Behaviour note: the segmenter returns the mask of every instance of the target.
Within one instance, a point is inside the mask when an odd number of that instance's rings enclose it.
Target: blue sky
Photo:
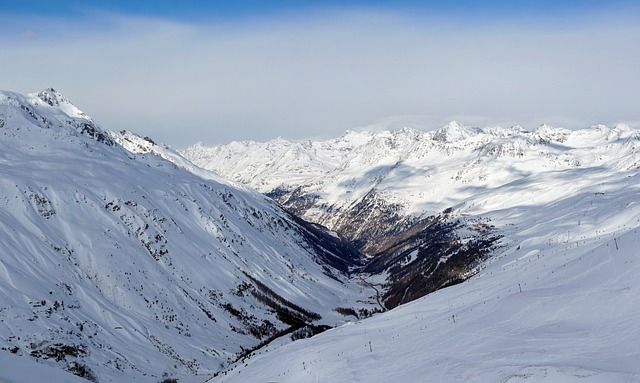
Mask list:
[[[188,21],[224,20],[296,12],[307,12],[325,9],[364,8],[386,10],[398,10],[435,13],[442,15],[465,16],[490,15],[503,16],[541,14],[550,16],[597,12],[614,7],[633,5],[634,1],[622,0],[511,0],[453,0],[449,1],[421,0],[380,0],[376,1],[358,0],[317,0],[313,1],[297,0],[277,0],[249,1],[245,0],[207,1],[186,1],[156,0],[136,1],[118,0],[102,1],[64,0],[58,1],[40,0],[3,2],[0,9],[16,14],[29,15],[40,15],[50,17],[76,17],[99,11],[122,14],[141,15]]]
[[[520,124],[530,130],[543,123],[572,128],[624,122],[639,128],[640,114],[636,93],[640,86],[640,1],[567,1],[271,1],[30,1],[0,1],[0,88],[26,93],[54,86],[107,129],[128,129],[180,148],[193,143],[218,144],[247,139],[264,140],[280,136],[291,139],[328,138],[358,127],[399,128],[405,125],[433,130],[454,119],[472,126]]]

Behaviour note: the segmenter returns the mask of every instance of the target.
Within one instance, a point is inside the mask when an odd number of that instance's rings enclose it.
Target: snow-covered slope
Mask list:
[[[424,133],[407,127],[398,131],[370,132],[347,132],[341,137],[329,141],[293,143],[280,139],[265,143],[242,142],[211,148],[196,145],[182,152],[195,163],[260,190],[305,219],[325,225],[351,241],[373,259],[365,270],[375,273],[387,273],[383,300],[389,308],[466,278],[474,273],[478,265],[499,247],[511,241],[510,225],[518,225],[518,217],[501,220],[501,212],[528,214],[530,206],[555,203],[576,196],[585,198],[606,193],[629,182],[628,177],[634,175],[640,165],[640,131],[621,125],[614,128],[600,126],[574,131],[544,125],[531,132],[518,127],[469,128],[453,122],[436,131]]]
[[[634,169],[640,165],[640,132],[623,125],[611,128],[602,125],[573,132],[544,125],[531,132],[518,127],[470,128],[453,122],[436,131],[424,132],[409,128],[376,133],[349,131],[339,138],[325,141],[289,142],[280,138],[269,142],[238,142],[210,148],[197,144],[181,152],[197,165],[276,197],[286,206],[291,206],[308,218],[333,228],[342,213],[359,202],[373,190],[382,195],[387,204],[393,204],[404,214],[436,214],[446,209],[513,182],[525,182],[539,174],[578,171],[588,174],[590,170],[612,173]],[[570,195],[577,189],[589,186],[593,180],[576,177],[580,184],[560,192]],[[308,201],[307,205],[295,202]]]
[[[14,383],[40,379],[52,365],[100,382],[119,381],[157,382],[169,376],[182,382],[203,382],[222,370],[212,381],[343,382],[359,381],[574,382],[640,381],[639,253],[640,229],[638,131],[625,127],[596,127],[574,132],[544,126],[530,133],[518,127],[478,129],[453,124],[427,134],[411,129],[383,133],[349,132],[339,139],[322,142],[237,143],[213,149],[191,148],[185,154],[219,165],[216,171],[272,195],[290,209],[331,227],[374,255],[365,268],[375,276],[347,276],[360,262],[358,255],[334,233],[299,220],[259,194],[197,167],[170,149],[129,132],[107,132],[53,89],[27,96],[0,91],[0,379]],[[376,308],[376,297],[396,305],[424,294],[427,283],[446,288],[369,319],[355,320],[359,310]],[[309,339],[290,342],[291,337],[302,337],[348,320],[352,322]],[[56,371],[49,377],[55,381],[76,381],[72,375]]]
[[[611,171],[603,164],[601,169],[575,169],[562,172],[552,171],[499,188],[476,202],[476,209],[484,209],[508,240],[505,245],[482,271],[464,283],[446,288],[372,318],[347,324],[307,340],[275,349],[266,350],[216,378],[212,382],[376,382],[556,382],[595,383],[640,381],[640,278],[640,176],[637,169]],[[578,185],[582,177],[593,183],[580,193]],[[617,162],[604,156],[605,148],[600,148],[603,159],[593,159],[601,163]],[[577,133],[594,138],[597,131]]]
[[[0,353],[0,382],[5,383],[25,383],[44,382],[67,383],[85,383],[88,381],[76,376],[69,372],[64,371],[54,367],[44,365],[30,359],[21,357],[4,352]]]
[[[375,291],[348,278],[349,269],[358,266],[359,256],[330,232],[292,217],[268,198],[195,167],[172,151],[127,132],[107,133],[56,91],[51,89],[28,96],[0,91],[0,349],[102,382],[117,381],[158,382],[163,376],[178,377],[181,382],[201,381],[254,347],[278,338],[300,337],[346,320],[335,308],[371,308],[376,302],[365,303]]]

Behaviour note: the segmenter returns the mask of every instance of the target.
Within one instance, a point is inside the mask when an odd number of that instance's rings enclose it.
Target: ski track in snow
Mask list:
[[[634,229],[617,237],[590,241],[577,249],[538,243],[534,247],[546,247],[539,256],[523,258],[534,246],[509,253],[488,266],[481,274],[462,284],[442,290],[373,318],[343,326],[302,342],[297,342],[255,357],[248,362],[248,366],[210,382],[272,381],[277,382],[355,381],[372,382],[404,381],[429,382],[634,382],[640,379],[639,321],[640,284],[635,277],[640,270],[640,231]]]

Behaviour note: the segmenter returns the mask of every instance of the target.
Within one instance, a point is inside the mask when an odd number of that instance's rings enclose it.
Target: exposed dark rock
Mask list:
[[[419,221],[410,229],[399,235],[387,238],[387,242],[392,245],[374,256],[365,268],[365,272],[376,274],[387,271],[388,277],[382,299],[386,308],[392,308],[411,301],[442,288],[464,281],[473,275],[475,269],[488,258],[497,245],[498,235],[494,234],[491,227],[484,224],[478,225],[459,219],[453,219],[446,216],[430,217]],[[459,233],[464,229],[471,233],[463,238]]]
[[[468,217],[456,217],[449,208],[437,216],[421,217],[403,215],[400,206],[388,202],[374,187],[361,199],[348,209],[329,213],[334,214],[333,229],[350,243],[351,247],[334,237],[323,235],[328,230],[318,225],[309,223],[294,217],[303,226],[309,229],[314,235],[310,243],[323,244],[324,248],[318,249],[324,262],[342,271],[347,267],[354,268],[364,264],[357,257],[357,250],[367,255],[362,272],[373,275],[387,272],[388,278],[380,297],[381,304],[386,308],[392,308],[411,301],[442,288],[461,282],[472,276],[475,269],[488,258],[496,247],[499,236],[495,234],[492,226]],[[280,188],[269,193],[293,213],[303,214],[309,206],[309,201],[314,200],[313,196],[300,194],[302,187],[290,191]]]

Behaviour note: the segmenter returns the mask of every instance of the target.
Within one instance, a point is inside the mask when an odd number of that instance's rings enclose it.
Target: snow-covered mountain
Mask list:
[[[235,142],[228,145],[206,148],[199,144],[184,150],[183,154],[194,162],[223,176],[251,186],[275,199],[288,209],[308,220],[325,225],[351,241],[372,258],[366,270],[373,273],[386,273],[384,300],[386,307],[392,307],[469,277],[496,249],[512,240],[508,234],[510,225],[518,225],[517,220],[497,220],[503,210],[526,210],[528,206],[551,204],[576,196],[592,196],[607,192],[619,182],[634,174],[640,164],[640,132],[623,125],[612,128],[597,126],[583,130],[571,131],[544,125],[531,132],[519,127],[470,128],[453,122],[436,131],[424,132],[409,128],[374,133],[349,131],[339,138],[325,141],[290,142],[280,139],[268,142]]]
[[[425,133],[409,129],[383,133],[349,132],[339,139],[321,142],[287,143],[280,139],[269,143],[239,143],[207,149],[197,145],[184,152],[192,159],[230,177],[237,170],[236,179],[276,196],[285,205],[340,232],[340,220],[357,206],[367,206],[354,216],[378,217],[372,225],[386,225],[392,214],[380,212],[393,204],[397,222],[410,222],[428,216],[441,217],[438,222],[461,222],[456,232],[484,228],[501,239],[467,282],[450,286],[369,319],[358,320],[297,343],[263,350],[210,381],[215,382],[275,381],[280,382],[380,382],[399,381],[432,382],[570,382],[591,383],[640,381],[640,280],[636,277],[640,271],[640,132],[625,126],[610,127],[598,126],[576,132],[544,126],[530,133],[519,127],[476,129],[451,124],[437,131]],[[249,174],[232,164],[242,161],[260,171]],[[419,252],[412,251],[394,265],[415,262]],[[363,203],[373,191],[380,197],[376,203]],[[374,256],[367,267],[390,258]],[[434,243],[419,235],[428,250]],[[397,246],[412,246],[402,241]]]
[[[348,320],[349,313],[376,308],[375,290],[348,274],[362,264],[360,254],[330,231],[292,216],[266,197],[196,167],[168,148],[127,132],[107,132],[53,89],[26,96],[6,91],[0,93],[0,336],[1,364],[9,353],[72,372],[94,382],[124,381],[157,382],[165,377],[178,377],[180,382],[200,382],[253,349],[271,342],[304,337]],[[15,381],[16,371],[0,371],[0,381]]]
[[[348,131],[339,138],[325,141],[290,142],[282,139],[265,142],[242,141],[214,147],[197,144],[181,152],[191,161],[224,177],[250,186],[263,193],[275,195],[280,202],[312,220],[336,229],[343,214],[374,191],[403,215],[436,214],[450,207],[460,208],[467,213],[477,213],[491,208],[475,202],[475,207],[460,207],[460,203],[483,198],[478,196],[514,182],[529,182],[538,174],[593,170],[612,172],[632,170],[640,165],[640,132],[623,125],[611,128],[601,125],[586,129],[573,131],[544,125],[533,131],[527,131],[519,127],[469,128],[453,122],[436,131],[424,132],[409,128],[375,133]],[[567,195],[590,185],[592,180],[586,179],[577,186],[560,191]]]
[[[79,381],[66,370],[90,380],[155,382],[174,377],[180,382],[458,381],[463,382],[640,382],[640,333],[637,324],[640,320],[640,217],[639,132],[624,126],[569,131],[543,126],[531,133],[519,127],[475,129],[452,123],[437,131],[348,132],[338,139],[320,142],[243,142],[215,148],[192,147],[183,154],[218,174],[197,167],[171,149],[127,131],[111,132],[103,129],[60,94],[51,89],[29,96],[0,91],[0,382]],[[333,230],[305,222],[251,188],[276,198],[287,209]],[[371,318],[362,319],[382,304],[388,308],[407,303]],[[354,246],[370,256],[363,260]]]
[[[501,219],[515,223],[508,228],[514,240],[478,274],[465,282],[436,292],[366,320],[352,322],[305,340],[277,348],[266,349],[209,382],[222,383],[263,381],[284,383],[343,382],[438,382],[579,383],[640,382],[640,280],[637,276],[640,272],[640,177],[636,174],[616,184],[607,184],[608,191],[574,196],[551,203],[537,203],[496,212]]]

